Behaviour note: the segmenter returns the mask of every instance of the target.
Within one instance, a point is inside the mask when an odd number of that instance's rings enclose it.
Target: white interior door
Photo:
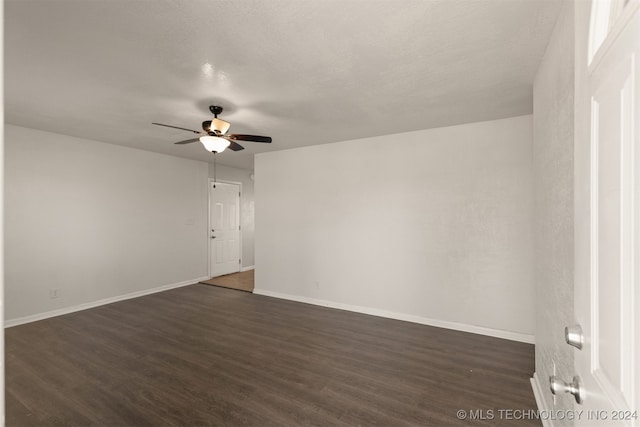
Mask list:
[[[576,419],[576,425],[623,426],[640,426],[640,280],[640,84],[640,8],[637,0],[627,0],[625,10],[602,43],[589,70],[589,92],[591,103],[590,141],[578,141],[577,144],[587,144],[588,155],[576,157],[576,168],[585,172],[576,176],[577,192],[586,188],[583,205],[576,205],[576,316],[584,332],[584,347],[575,353],[575,370],[581,378],[585,397],[583,405],[576,405],[575,409],[584,413]]]
[[[210,253],[210,276],[214,277],[240,271],[240,233],[239,212],[240,186],[235,184],[216,182],[218,183],[210,183]]]

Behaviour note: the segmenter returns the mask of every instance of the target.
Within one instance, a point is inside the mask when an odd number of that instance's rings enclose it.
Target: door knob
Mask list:
[[[550,384],[550,388],[551,392],[555,395],[563,393],[569,393],[573,395],[575,399],[578,404],[582,404],[584,400],[584,389],[582,388],[581,381],[579,376],[574,376],[571,383],[568,383],[562,380],[555,376],[549,376]]]
[[[215,236],[211,236],[211,239],[215,239],[217,237]]]
[[[584,341],[584,337],[581,325],[578,324],[574,325],[565,327],[565,339],[566,343],[577,348],[581,350],[583,346]]]

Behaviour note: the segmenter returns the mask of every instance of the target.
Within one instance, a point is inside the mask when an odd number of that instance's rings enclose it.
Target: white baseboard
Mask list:
[[[382,317],[449,329],[473,333],[500,338],[527,343],[534,344],[535,340],[534,336],[526,334],[483,327],[441,320],[427,318],[419,316],[387,311],[378,309],[361,306],[339,303],[330,301],[275,292],[259,289],[254,289],[254,294],[294,301],[315,305],[338,309]]]
[[[532,378],[530,380],[539,413],[551,413],[551,410],[547,407],[545,399],[543,398],[544,394],[541,382],[540,382],[538,374],[534,373]],[[552,417],[540,417],[543,427],[554,427]]]
[[[165,285],[112,297],[73,306],[22,317],[7,320],[3,323],[5,328],[16,326],[49,318],[63,315],[125,300],[151,294],[198,283],[203,280],[208,280],[207,275],[196,279]]]
[[[242,272],[253,270],[255,269],[255,266],[251,265],[253,266],[249,266],[243,267],[239,270]]]

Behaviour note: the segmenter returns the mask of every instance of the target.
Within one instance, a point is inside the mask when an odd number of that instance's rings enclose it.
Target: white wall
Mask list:
[[[534,81],[534,139],[535,239],[536,327],[536,377],[539,382],[544,406],[550,409],[568,410],[573,409],[572,396],[559,396],[554,407],[548,385],[548,377],[553,374],[553,366],[555,362],[557,375],[563,378],[571,378],[574,374],[573,361],[574,349],[564,343],[564,326],[574,323],[573,297],[574,225],[573,171],[574,167],[574,7],[573,2],[565,2],[546,51]],[[558,420],[556,425],[571,425],[571,420]]]
[[[251,178],[253,171],[218,164],[216,176],[218,180],[227,181],[238,182],[242,184],[242,194],[240,200],[240,218],[242,234],[242,268],[250,268],[254,266],[254,232],[255,228],[254,205],[254,182]],[[213,179],[214,175],[213,164],[209,163],[209,178]]]
[[[256,189],[256,292],[384,315],[531,341],[534,330],[534,296],[532,256],[532,116],[513,118],[260,154],[255,159]]]
[[[116,296],[186,281],[194,281],[207,275],[207,163],[189,160],[9,125],[5,129],[5,274],[6,318],[12,319],[60,309]],[[59,288],[59,297],[51,300],[49,293],[50,288]]]

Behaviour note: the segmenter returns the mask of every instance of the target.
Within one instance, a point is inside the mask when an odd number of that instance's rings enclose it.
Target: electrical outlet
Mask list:
[[[59,289],[57,288],[51,288],[49,294],[51,299],[54,299],[59,297]]]

